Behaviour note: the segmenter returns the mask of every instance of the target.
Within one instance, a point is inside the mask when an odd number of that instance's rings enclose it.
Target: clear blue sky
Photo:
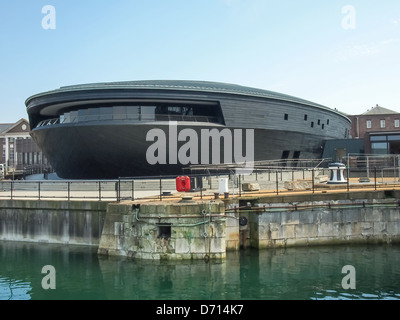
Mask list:
[[[352,114],[360,114],[377,104],[400,113],[400,0],[348,0],[282,0],[278,1],[258,0],[80,0],[1,0],[0,5],[0,89],[0,123],[14,122],[26,117],[25,100],[31,95],[69,85],[94,82],[169,79],[217,81],[255,87],[292,95]],[[52,5],[55,9],[56,29],[42,28],[42,19],[46,17],[42,10],[45,5]],[[350,4],[354,10],[343,13],[342,8]],[[350,25],[354,29],[343,28]]]

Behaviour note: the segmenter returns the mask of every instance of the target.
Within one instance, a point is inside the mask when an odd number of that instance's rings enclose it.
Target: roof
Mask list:
[[[376,106],[361,115],[375,115],[392,114],[397,114],[399,113],[392,110],[385,108],[382,107],[378,105],[376,105]]]
[[[267,90],[249,87],[233,84],[207,81],[187,80],[143,80],[141,81],[105,82],[101,83],[80,84],[78,85],[64,86],[58,89],[39,94],[29,97],[26,101],[26,105],[28,105],[29,101],[36,97],[48,94],[64,93],[73,91],[94,90],[125,89],[152,90],[150,89],[163,90],[198,91],[206,92],[232,94],[281,100],[304,104],[333,111],[333,110],[325,106],[302,99],[296,97]]]
[[[0,135],[6,134],[15,127],[19,125],[20,123],[25,122],[28,124],[30,123],[26,120],[27,119],[22,118],[21,119],[14,123],[6,123],[0,124]]]
[[[4,124],[0,124],[0,134],[6,131],[14,125],[14,123],[2,123]]]

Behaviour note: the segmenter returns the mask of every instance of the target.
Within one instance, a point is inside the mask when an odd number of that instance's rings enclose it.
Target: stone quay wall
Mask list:
[[[107,209],[107,203],[96,201],[48,201],[26,200],[0,200],[0,240],[11,241],[42,242],[60,244],[68,244],[89,245],[98,246]]]
[[[188,199],[150,202],[142,201],[107,202],[93,201],[52,201],[8,200],[0,201],[0,240],[56,243],[61,244],[76,244],[97,246],[98,255],[117,256],[154,260],[225,259],[227,251],[250,248],[263,249],[301,246],[368,243],[391,243],[400,242],[400,191],[394,190],[282,195],[276,196],[252,196],[196,201]]]
[[[158,202],[138,204],[126,203],[111,203],[109,206],[98,251],[102,255],[119,255],[142,259],[185,259],[217,259],[225,258],[226,249],[225,236],[224,204],[222,201],[216,202],[183,202]]]
[[[226,213],[238,219],[227,220],[226,242],[228,250],[250,247],[260,249],[295,246],[325,245],[371,243],[389,243],[400,242],[400,205],[399,198],[400,194],[396,191],[375,191],[368,192],[333,194],[320,194],[313,196],[302,196],[267,198],[250,198],[241,201],[241,205],[233,201],[228,202]],[[240,225],[240,221],[245,221],[246,225]],[[249,209],[243,208],[244,203]],[[243,210],[236,210],[240,206]]]

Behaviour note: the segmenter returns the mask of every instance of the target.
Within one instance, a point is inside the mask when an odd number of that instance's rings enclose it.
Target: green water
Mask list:
[[[99,257],[96,252],[96,248],[75,246],[6,242],[0,242],[0,300],[46,300],[50,299],[67,300],[93,300],[97,299],[118,300],[278,300],[351,299],[373,300],[388,299],[400,300],[400,245],[343,246],[327,247],[297,248],[258,251],[252,250],[228,253],[226,260],[217,262],[193,261],[166,262],[144,261],[137,261],[124,258],[111,258]],[[44,289],[41,282],[47,274],[41,272],[44,265],[53,265],[55,272],[54,281],[56,289]],[[355,289],[344,289],[341,282],[348,273],[342,273],[342,268],[347,265],[353,266],[355,271],[354,279]]]

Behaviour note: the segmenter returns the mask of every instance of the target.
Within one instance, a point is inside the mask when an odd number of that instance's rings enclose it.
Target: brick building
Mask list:
[[[352,126],[350,134],[353,139],[364,139],[365,154],[400,154],[400,113],[376,105],[375,107],[360,115],[348,115],[352,122]]]

